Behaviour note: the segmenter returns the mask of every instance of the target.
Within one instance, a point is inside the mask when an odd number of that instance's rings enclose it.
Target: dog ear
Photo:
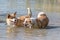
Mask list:
[[[15,11],[14,16],[16,16],[17,11],[16,13]]]
[[[8,14],[7,17],[10,18],[10,14]]]

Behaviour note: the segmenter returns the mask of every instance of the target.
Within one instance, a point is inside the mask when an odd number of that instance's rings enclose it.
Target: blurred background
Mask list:
[[[32,10],[40,11],[53,12],[60,12],[60,7],[59,3],[60,5],[60,0],[0,0],[0,15],[2,11],[4,13],[8,12],[12,12],[17,11],[19,13],[26,13],[27,7],[31,8]],[[33,12],[35,11],[31,11]]]
[[[31,10],[34,17],[34,14],[36,17],[38,13],[42,11],[47,12],[45,13],[49,13],[46,15],[50,15],[48,16],[53,19],[53,18],[49,16],[53,15],[50,13],[57,13],[57,17],[59,15],[60,11],[60,7],[59,3],[60,5],[60,0],[0,0],[0,16],[6,16],[6,14],[10,13],[8,12],[12,13],[16,11],[18,15],[19,13],[19,17],[21,15],[26,15],[27,13],[27,9],[28,7],[32,9]],[[0,17],[1,21],[2,19],[1,18],[3,17]]]

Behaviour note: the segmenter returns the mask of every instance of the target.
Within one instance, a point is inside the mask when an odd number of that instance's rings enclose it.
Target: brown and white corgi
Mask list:
[[[31,28],[32,26],[33,28],[33,25],[37,26],[39,28],[46,28],[49,22],[49,20],[45,13],[44,12],[40,12],[37,17],[38,18],[25,18],[24,22],[24,26],[27,27]]]
[[[6,18],[7,25],[11,25],[14,24],[16,26],[23,26],[23,21],[24,23],[25,18],[30,18],[32,15],[30,8],[27,8],[28,15],[21,16],[17,18],[16,17],[16,12],[13,14],[8,14],[7,16],[7,20]]]
[[[6,20],[7,25],[11,25],[15,26],[16,22],[17,22],[16,13],[16,12],[12,14],[8,14]]]
[[[41,28],[46,28],[49,22],[49,20],[46,14],[44,13],[46,12],[40,12],[40,14],[39,12],[37,17],[41,22]]]
[[[25,18],[30,18],[32,16],[31,9],[29,8],[27,8],[28,15],[26,15],[18,17],[18,21],[17,25],[23,26],[23,21],[24,23]]]
[[[25,18],[24,23],[24,27],[29,27],[30,28],[34,27],[39,28],[41,27],[41,24],[40,20],[39,20],[36,18]]]

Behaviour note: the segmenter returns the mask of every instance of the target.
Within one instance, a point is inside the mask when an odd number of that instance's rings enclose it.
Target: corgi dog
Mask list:
[[[23,21],[24,23],[25,18],[30,18],[32,16],[31,9],[29,8],[27,8],[28,15],[18,17],[17,19],[16,16],[16,12],[13,14],[8,14],[7,17],[6,21],[7,25],[12,25],[19,26],[23,26]]]
[[[23,26],[23,21],[24,23],[25,18],[30,18],[32,16],[31,9],[29,8],[27,8],[28,15],[26,15],[18,17],[18,20],[17,25],[19,25]]]
[[[25,18],[23,25],[24,23],[24,27],[29,27],[30,28],[35,27],[40,28],[41,27],[41,23],[40,20],[39,20],[36,18]]]
[[[37,17],[41,22],[41,28],[46,28],[49,22],[49,20],[46,14],[44,13],[46,12],[39,12]]]
[[[6,18],[7,25],[11,25],[14,24],[16,26],[23,26],[23,21],[24,23],[25,18],[30,18],[32,16],[31,9],[29,8],[27,8],[28,15],[21,16],[17,18],[16,17],[16,12],[13,14],[8,14],[7,19]]]
[[[40,12],[40,14],[39,12],[37,18],[25,18],[24,23],[24,27],[29,27],[30,28],[34,27],[34,24],[36,27],[36,24],[38,28],[46,28],[49,22],[49,20],[45,13],[44,12]]]
[[[8,14],[6,20],[7,25],[11,26],[12,24],[14,27],[17,21],[16,14],[16,12],[12,14]]]

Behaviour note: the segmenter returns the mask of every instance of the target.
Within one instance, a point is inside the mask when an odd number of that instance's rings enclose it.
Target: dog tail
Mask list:
[[[28,16],[32,17],[30,16],[32,16],[32,12],[30,8],[27,8]]]

